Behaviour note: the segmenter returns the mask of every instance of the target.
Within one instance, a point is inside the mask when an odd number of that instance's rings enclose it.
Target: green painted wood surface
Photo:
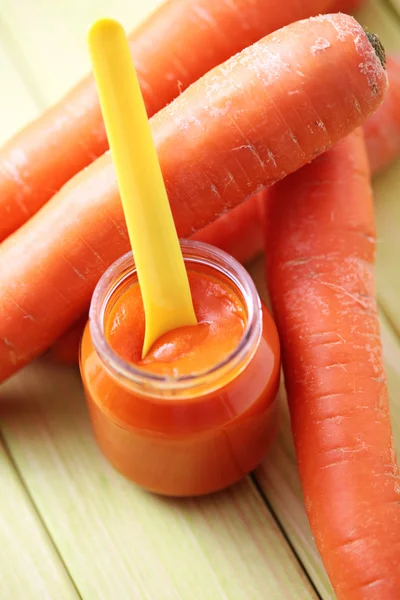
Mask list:
[[[86,43],[86,35],[88,27],[97,18],[108,16],[119,19],[128,30],[132,29],[159,4],[161,0],[59,0],[55,2],[51,0],[0,0],[0,39],[6,39],[11,54],[30,87],[31,94],[38,98],[43,108],[56,101],[75,84],[77,80],[89,71],[90,66]]]
[[[4,43],[5,36],[1,35],[2,29],[0,20],[0,128],[0,144],[6,141],[16,130],[39,114],[39,110],[34,98],[30,93],[28,85],[24,81],[23,77],[16,67],[8,48],[7,49]]]
[[[0,479],[1,483],[0,504],[0,599],[5,600],[29,598],[29,600],[41,600],[45,598],[56,598],[60,600],[75,600],[79,597],[71,580],[31,501],[19,476],[8,456],[3,445],[0,440]]]
[[[268,458],[255,474],[255,482],[250,477],[228,491],[209,498],[190,501],[165,500],[146,494],[114,472],[99,452],[93,440],[77,371],[39,362],[9,381],[0,391],[0,424],[8,452],[0,446],[0,600],[62,599],[115,600],[180,598],[191,600],[314,599],[318,597],[305,573],[305,568],[323,600],[334,598],[313,543],[302,501],[283,389],[281,430]],[[158,0],[60,0],[56,3],[48,0],[0,0],[0,143],[66,92],[89,68],[85,34],[92,19],[107,15],[119,18],[130,29],[158,4]],[[379,242],[377,274],[379,300],[382,311],[382,326],[396,440],[400,448],[400,318],[399,303],[400,277],[397,264],[400,253],[399,162],[374,182]],[[400,0],[371,0],[359,16],[361,22],[381,35],[389,50],[400,50],[400,22],[394,18],[396,4],[400,13]],[[261,260],[250,269],[261,291],[264,286]]]

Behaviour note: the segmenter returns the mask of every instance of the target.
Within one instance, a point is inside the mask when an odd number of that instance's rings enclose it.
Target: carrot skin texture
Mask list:
[[[314,18],[291,25],[265,38],[209,73],[151,119],[151,125],[178,233],[182,237],[188,237],[263,187],[275,183],[336,143],[364,121],[381,104],[387,84],[386,74],[362,28],[353,18],[341,14]],[[43,352],[87,309],[93,289],[104,270],[130,248],[111,158],[107,152],[74,178],[35,216],[0,246],[0,380],[4,379]]]
[[[382,103],[376,111],[368,118],[363,126],[364,137],[372,175],[375,175],[388,166],[400,155],[400,55],[388,55],[386,65],[389,82],[389,88]],[[260,215],[260,202],[261,198],[255,195],[237,208],[224,215],[195,234],[194,237],[219,247],[228,252],[241,262],[249,261],[264,250],[264,239],[262,219]],[[264,195],[268,192],[264,190],[260,195]]]
[[[86,325],[88,318],[87,314],[86,314],[77,321],[53,344],[46,354],[46,358],[53,362],[68,365],[77,365],[79,360],[79,348],[85,325]]]
[[[179,0],[169,0],[158,9],[138,28],[130,36],[130,45],[149,116],[153,115],[171,101],[207,71],[262,37],[294,20],[329,11],[333,0],[287,0],[279,4],[272,0]],[[5,239],[43,206],[68,180],[107,150],[108,146],[93,78],[87,77],[59,102],[13,137],[0,151],[0,241]],[[349,0],[342,0],[341,4],[345,8]]]
[[[264,190],[252,196],[234,208],[195,233],[192,238],[218,247],[226,252],[243,264],[253,259],[257,254],[261,253],[264,245],[263,232],[261,224],[262,217],[261,212],[261,203],[268,190]]]
[[[329,152],[276,186],[271,192],[266,227],[267,278],[283,350],[283,364],[297,458],[307,512],[317,545],[339,600],[398,600],[400,587],[400,480],[391,428],[388,397],[374,287],[373,268],[376,244],[372,194],[369,177],[369,166],[361,133],[359,129]]]
[[[240,206],[224,215],[192,236],[221,248],[243,263],[254,259],[257,254],[262,252],[264,248],[263,220],[260,214],[261,203],[268,190],[263,190],[261,194],[253,196]],[[379,108],[368,118],[363,126],[364,137],[372,175],[376,175],[400,155],[400,55],[388,55],[386,65],[389,82],[389,87],[385,97]]]
[[[400,153],[400,55],[388,55],[386,64],[389,82],[389,87],[382,104],[366,121],[363,127],[365,141],[372,174],[375,175],[388,166]],[[226,214],[195,234],[194,237],[221,248],[243,263],[251,260],[264,249],[264,239],[262,219],[260,213],[260,199],[257,195],[250,198],[243,204]],[[264,190],[260,195],[264,195],[268,191]]]
[[[382,170],[397,158],[400,152],[400,55],[389,55],[387,59],[387,69],[389,84],[388,92],[383,103],[378,109],[366,122],[364,126],[364,131],[369,161],[370,161],[371,169],[374,173]]]
[[[243,263],[251,260],[264,249],[264,239],[260,200],[262,201],[267,190],[263,190],[260,195],[255,195],[238,207],[224,215],[195,234],[193,237],[222,248]],[[363,127],[365,141],[372,174],[376,174],[389,165],[400,153],[400,55],[388,55],[386,65],[389,82],[389,88],[381,105],[366,121]]]

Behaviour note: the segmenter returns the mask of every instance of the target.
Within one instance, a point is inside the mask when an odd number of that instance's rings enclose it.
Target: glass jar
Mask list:
[[[280,357],[278,334],[272,317],[260,300],[251,277],[237,261],[221,250],[200,242],[186,240],[181,242],[184,259],[188,270],[196,270],[217,278],[231,287],[243,304],[247,318],[243,337],[230,355],[207,371],[179,377],[156,375],[123,360],[108,344],[105,334],[105,325],[116,300],[132,285],[137,283],[137,275],[131,252],[117,260],[105,273],[97,285],[92,299],[89,316],[81,344],[80,366],[94,432],[101,450],[109,460],[121,473],[146,489],[165,495],[184,496],[204,494],[221,489],[241,479],[258,465],[265,455],[277,428],[277,406],[276,395],[279,383]]]

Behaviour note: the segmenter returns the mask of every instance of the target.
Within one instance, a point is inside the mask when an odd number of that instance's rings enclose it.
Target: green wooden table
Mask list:
[[[303,507],[283,390],[281,430],[267,461],[250,477],[225,492],[204,499],[183,501],[161,499],[143,492],[116,473],[99,453],[90,429],[78,371],[37,361],[0,388],[0,483],[0,600],[67,600],[81,598],[85,600],[223,600],[334,599],[313,543]],[[90,68],[85,38],[88,25],[97,17],[108,15],[120,19],[130,30],[157,4],[158,0],[21,0],[0,0],[0,143],[59,97]],[[397,266],[400,253],[400,162],[375,181],[379,246],[377,268],[378,293],[397,447],[400,448],[400,271]],[[358,19],[381,36],[389,50],[400,50],[400,0],[371,0]],[[261,260],[249,268],[263,294],[263,266]]]

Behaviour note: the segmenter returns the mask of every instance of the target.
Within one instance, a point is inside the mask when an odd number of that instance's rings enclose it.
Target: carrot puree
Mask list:
[[[134,284],[117,300],[108,318],[106,336],[111,347],[125,360],[149,372],[165,375],[181,376],[209,370],[234,351],[243,335],[246,324],[246,313],[242,302],[229,286],[213,277],[196,271],[188,271],[188,277],[198,325],[176,329],[160,337],[145,358],[141,360],[145,326],[144,310],[139,284]]]
[[[239,480],[256,467],[266,454],[277,428],[277,407],[276,394],[279,383],[280,361],[279,341],[275,324],[268,310],[259,300],[253,284],[243,268],[225,257],[214,255],[217,266],[187,260],[187,269],[198,325],[179,328],[164,335],[155,343],[145,358],[141,358],[145,321],[142,301],[136,273],[127,275],[122,265],[113,280],[103,284],[103,296],[97,298],[96,310],[91,310],[91,322],[86,326],[81,346],[80,363],[93,429],[100,448],[116,469],[133,481],[150,491],[173,496],[186,496],[204,494],[221,489]],[[195,255],[207,261],[209,251],[200,246]]]

